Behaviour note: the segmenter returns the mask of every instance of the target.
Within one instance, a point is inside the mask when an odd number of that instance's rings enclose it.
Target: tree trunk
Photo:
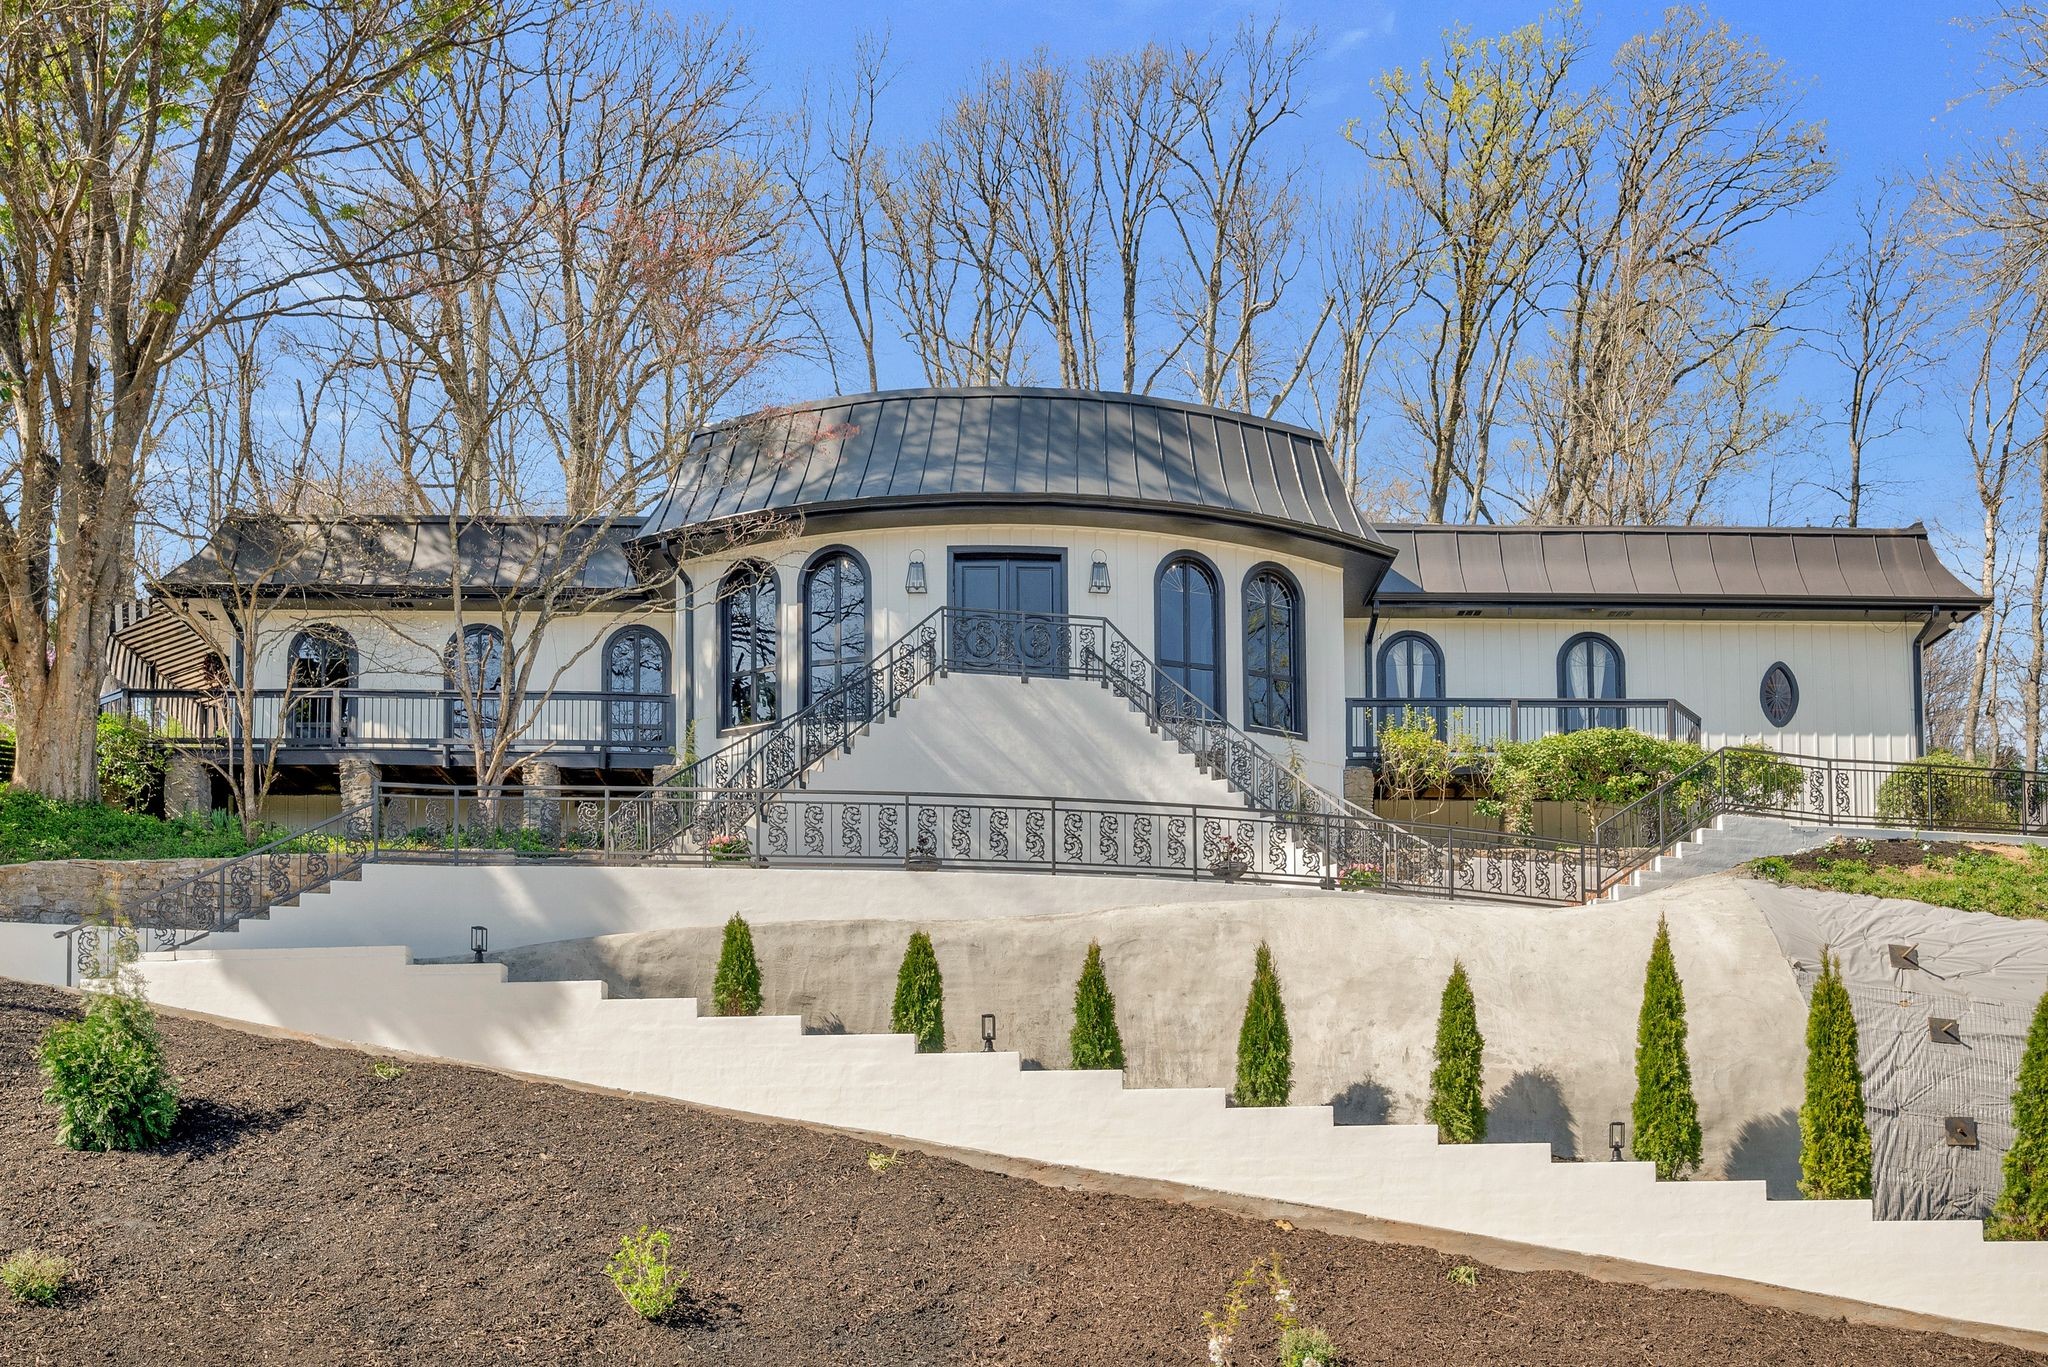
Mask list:
[[[94,802],[99,799],[96,767],[97,681],[80,684],[64,677],[64,652],[60,651],[59,667],[43,678],[18,681],[14,693],[17,721],[17,752],[12,784],[61,801]]]

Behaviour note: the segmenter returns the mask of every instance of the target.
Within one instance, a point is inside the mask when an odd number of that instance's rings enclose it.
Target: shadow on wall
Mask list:
[[[1774,1114],[1753,1117],[1743,1125],[1732,1146],[1725,1166],[1724,1175],[1728,1180],[1763,1180],[1770,1199],[1798,1199],[1800,1134],[1797,1109],[1788,1108]]]
[[[1572,1159],[1579,1157],[1576,1122],[1557,1077],[1548,1070],[1532,1070],[1515,1074],[1489,1103],[1487,1137],[1490,1142],[1547,1142],[1554,1157]]]
[[[1387,1123],[1391,1114],[1392,1098],[1388,1089],[1369,1077],[1350,1085],[1330,1099],[1335,1125],[1373,1125]]]

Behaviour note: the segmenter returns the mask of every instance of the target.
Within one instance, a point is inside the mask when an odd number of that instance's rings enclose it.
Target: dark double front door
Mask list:
[[[949,651],[951,667],[1009,673],[1052,674],[1063,672],[1066,653],[1066,569],[1063,555],[1016,552],[955,551],[952,556],[950,595],[952,625]]]

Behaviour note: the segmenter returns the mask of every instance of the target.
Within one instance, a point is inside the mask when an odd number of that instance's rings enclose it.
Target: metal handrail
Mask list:
[[[1623,728],[1669,739],[1697,741],[1704,726],[1698,714],[1676,698],[1598,698],[1466,697],[1346,698],[1346,751],[1348,759],[1370,761],[1378,755],[1377,732],[1390,721],[1401,722],[1413,715],[1431,719],[1439,731],[1465,729],[1480,743],[1511,742],[1591,727],[1599,716],[1618,717]],[[1642,723],[1653,718],[1660,724],[1649,727]]]

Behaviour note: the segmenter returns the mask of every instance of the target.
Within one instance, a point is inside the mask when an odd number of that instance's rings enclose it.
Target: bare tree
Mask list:
[[[1933,290],[1917,251],[1923,235],[1913,213],[1914,188],[1883,180],[1855,209],[1854,233],[1838,254],[1830,281],[1828,318],[1816,344],[1839,368],[1847,387],[1838,408],[1847,459],[1844,520],[1849,527],[1859,526],[1870,481],[1870,448],[1906,427],[1910,406],[1918,398],[1918,382],[1933,362],[1927,343],[1935,312]]]
[[[62,799],[95,794],[94,733],[104,644],[115,606],[125,598],[145,450],[166,370],[224,319],[265,298],[293,266],[277,266],[210,315],[191,309],[194,286],[212,258],[243,230],[287,168],[319,160],[343,147],[335,129],[404,76],[431,83],[435,66],[472,36],[481,6],[373,0],[340,8],[247,0],[223,10],[146,1],[126,6],[61,0],[20,10],[0,31],[0,196],[9,224],[0,256],[0,351],[12,419],[0,478],[0,654],[23,728],[14,781]]]
[[[1317,403],[1333,459],[1354,504],[1365,498],[1363,450],[1367,429],[1374,415],[1373,387],[1380,382],[1378,364],[1383,349],[1417,301],[1414,273],[1416,253],[1415,227],[1398,205],[1354,203],[1342,221],[1325,228],[1322,272],[1326,285],[1326,306],[1334,327],[1330,354],[1309,374],[1309,388]]]
[[[1537,289],[1576,183],[1563,173],[1568,157],[1588,143],[1583,97],[1569,84],[1586,42],[1575,9],[1564,9],[1500,37],[1474,39],[1462,28],[1446,34],[1440,61],[1381,77],[1379,122],[1360,142],[1382,172],[1389,189],[1410,204],[1424,230],[1421,240],[1421,326],[1399,398],[1402,414],[1426,444],[1425,503],[1428,519],[1443,521],[1461,477],[1475,505],[1484,497],[1493,413],[1519,339],[1517,325]]]
[[[1141,300],[1146,284],[1148,231],[1165,202],[1173,166],[1170,150],[1180,145],[1198,111],[1185,96],[1199,86],[1179,70],[1202,59],[1196,52],[1175,56],[1155,43],[1135,52],[1094,58],[1089,62],[1088,83],[1096,194],[1116,267],[1118,332],[1121,340],[1121,388],[1128,393],[1139,390]]]

